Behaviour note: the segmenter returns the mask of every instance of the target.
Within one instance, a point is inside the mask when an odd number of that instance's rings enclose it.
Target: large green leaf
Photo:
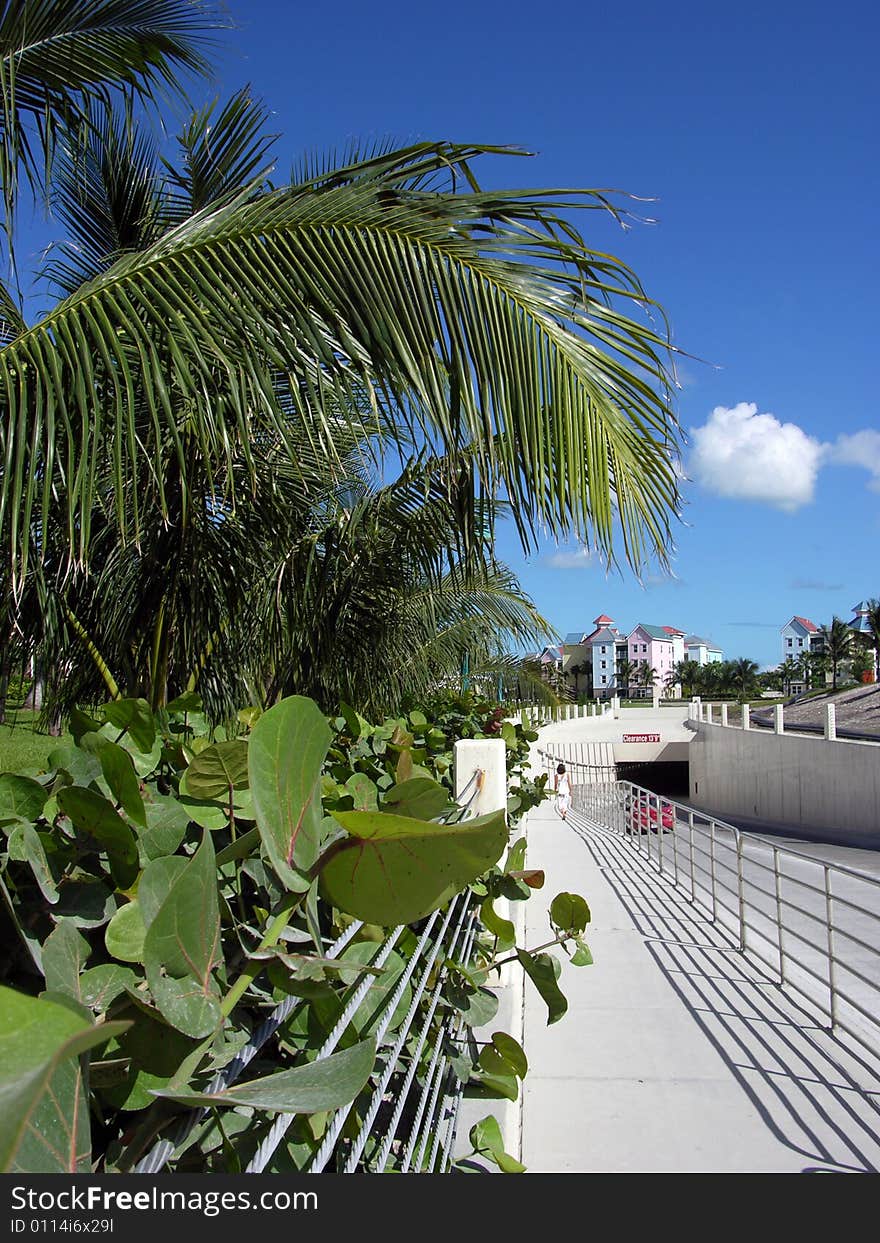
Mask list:
[[[516,954],[526,973],[533,983],[548,1008],[548,1025],[560,1020],[568,1009],[568,1002],[556,983],[561,969],[557,959],[544,952],[533,954],[518,947]]]
[[[181,793],[200,800],[208,800],[225,798],[228,803],[230,789],[240,789],[248,784],[248,744],[241,739],[215,744],[196,755],[187,769],[181,782]]]
[[[497,950],[503,950],[511,947],[515,944],[516,936],[516,931],[512,922],[501,917],[495,912],[491,898],[487,898],[482,904],[480,910],[480,919],[485,926],[497,940]]]
[[[0,822],[13,822],[20,821],[33,822],[38,819],[49,795],[49,791],[38,782],[29,778],[9,773],[0,773]]]
[[[138,845],[142,863],[168,855],[172,855],[183,840],[189,824],[190,814],[174,796],[164,796],[150,790],[148,801],[145,803],[146,821],[146,828],[138,834]]]
[[[358,1034],[363,1037],[372,1033],[378,1025],[387,1003],[397,987],[399,980],[407,965],[406,959],[393,950],[387,957],[382,969],[371,983],[368,992],[350,1021]],[[356,941],[347,946],[339,956],[339,962],[369,967],[381,948],[378,942]],[[407,984],[389,1020],[387,1031],[395,1031],[403,1020],[409,1008],[412,994],[411,987]],[[348,998],[342,998],[339,1006],[344,1006]]]
[[[320,842],[323,816],[320,798],[321,771],[332,737],[327,721],[313,701],[298,695],[282,701],[263,714],[254,726],[249,743],[249,773],[254,809],[263,847],[279,877],[288,888],[298,892],[307,891],[310,881],[302,875],[316,862]]]
[[[567,892],[560,892],[551,902],[549,914],[552,922],[560,930],[568,932],[574,936],[584,931],[591,918],[590,910],[585,900],[579,895]]]
[[[210,834],[206,831],[201,845],[173,883],[149,925],[144,944],[144,958],[149,985],[157,1006],[167,1020],[186,1035],[201,1037],[208,1035],[221,1021],[218,992],[212,973],[222,958],[215,854]]]
[[[452,825],[441,825],[387,814],[351,811],[334,813],[334,817],[350,836],[332,846],[319,877],[324,894],[335,906],[365,921],[386,926],[415,921],[440,906],[499,859],[508,837],[504,811]]]
[[[78,1055],[124,1031],[128,1025],[122,1021],[94,1026],[87,1018],[53,1001],[32,998],[0,986],[0,1170],[27,1173],[91,1173],[91,1147],[87,1104]]]
[[[132,819],[141,826],[146,827],[146,817],[138,779],[131,756],[125,749],[99,734],[85,734],[80,745],[84,751],[93,751],[99,761],[102,773],[114,797]]]
[[[236,1084],[217,1093],[208,1093],[185,1089],[155,1091],[154,1095],[171,1099],[188,1105],[241,1106],[272,1112],[307,1114],[339,1108],[350,1103],[366,1084],[374,1065],[376,1051],[375,1040],[368,1039],[324,1059],[248,1082]]]
[[[56,748],[49,754],[48,762],[54,769],[64,770],[70,777],[75,785],[88,786],[102,774],[101,766],[95,754],[91,754],[80,747],[67,746]]]
[[[47,902],[53,905],[57,904],[60,896],[55,877],[50,866],[43,841],[40,834],[31,823],[18,823],[10,835],[8,845],[10,858],[25,861],[29,864],[39,888]]]
[[[421,777],[415,777],[393,786],[385,792],[384,799],[385,808],[395,814],[415,819],[426,820],[434,819],[455,806],[449,796],[449,791],[432,779]]]
[[[80,934],[72,921],[62,918],[43,944],[42,960],[47,991],[67,993],[78,1001],[82,1000],[80,986],[80,977],[90,953],[90,943]]]
[[[127,732],[140,750],[144,753],[150,753],[156,740],[155,720],[149,705],[143,698],[131,698],[112,701],[102,708],[105,718],[117,731]]]
[[[69,817],[77,831],[93,837],[108,854],[115,879],[120,888],[127,888],[137,876],[138,854],[136,840],[131,828],[117,813],[110,802],[96,791],[76,786],[67,786],[59,790],[56,797],[60,810]]]
[[[139,902],[135,901],[127,903],[120,907],[110,920],[105,931],[105,944],[108,952],[113,957],[125,962],[143,962],[145,936],[146,932]]]
[[[174,855],[153,860],[144,870],[138,883],[138,900],[145,928],[149,927],[158,913],[176,881],[180,878],[188,866],[188,860],[181,856]]]
[[[474,1152],[486,1157],[498,1166],[502,1173],[522,1173],[527,1168],[505,1151],[503,1138],[498,1121],[490,1114],[474,1125],[468,1133]]]

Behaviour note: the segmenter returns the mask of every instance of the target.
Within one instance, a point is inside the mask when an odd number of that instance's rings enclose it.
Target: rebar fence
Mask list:
[[[832,1030],[844,1031],[875,1053],[880,1045],[880,878],[854,868],[826,861],[797,848],[777,844],[628,781],[616,780],[613,767],[582,763],[561,752],[540,752],[548,772],[564,761],[571,777],[573,810],[593,826],[620,836],[643,861],[667,878],[729,936],[738,949],[769,971],[781,985],[812,1006]]]
[[[456,1006],[456,972],[472,965],[479,925],[479,902],[469,887],[416,926],[393,928],[374,948],[344,996],[330,1031],[313,1060],[320,1062],[355,1038],[375,1037],[377,1055],[367,1087],[354,1104],[332,1111],[324,1120],[317,1150],[304,1155],[302,1144],[289,1137],[297,1115],[283,1112],[271,1118],[244,1172],[448,1172],[452,1163],[458,1113],[465,1083],[452,1068],[457,1057],[467,1053],[466,999]],[[289,1038],[308,1011],[306,999],[290,995],[277,1005],[231,1062],[204,1089],[211,1095],[229,1088],[272,1040]],[[156,1174],[164,1169],[187,1170],[186,1153],[205,1139],[216,1125],[211,1109],[199,1108],[184,1114],[170,1135],[158,1141],[134,1168],[136,1173]],[[324,947],[325,959],[337,959],[364,926],[356,919],[334,943]],[[459,807],[467,819],[485,775],[477,769],[461,794]]]
[[[467,1038],[463,1012],[447,999],[457,965],[467,968],[473,959],[479,907],[469,888],[424,921],[421,930],[397,926],[380,942],[349,989],[342,1010],[314,1060],[324,1060],[342,1045],[354,1022],[359,1036],[375,1035],[378,1055],[367,1088],[354,1104],[337,1110],[325,1118],[318,1148],[303,1162],[301,1145],[287,1139],[297,1114],[279,1114],[267,1120],[264,1136],[245,1169],[248,1174],[299,1169],[303,1172],[448,1172],[452,1162],[458,1112],[464,1085],[453,1069],[453,1061],[464,1049]],[[135,1168],[137,1173],[157,1173],[167,1168],[185,1171],[187,1151],[202,1140],[215,1122],[207,1108],[186,1113],[171,1136],[157,1143]],[[272,1038],[291,1032],[306,1005],[302,999],[289,996],[273,1011],[231,1063],[216,1076],[206,1091],[218,1092],[232,1085]],[[326,953],[328,958],[337,957],[362,927],[356,920]],[[392,987],[376,987],[390,963],[397,974]]]

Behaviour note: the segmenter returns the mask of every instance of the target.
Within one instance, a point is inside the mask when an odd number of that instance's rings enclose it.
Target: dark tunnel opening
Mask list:
[[[687,761],[665,761],[645,762],[617,762],[616,767],[618,780],[627,780],[646,788],[657,794],[679,799],[686,799],[689,795],[689,766]]]

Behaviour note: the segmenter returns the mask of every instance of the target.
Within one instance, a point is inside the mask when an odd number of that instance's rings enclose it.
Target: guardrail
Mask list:
[[[815,1007],[831,1029],[840,1029],[876,1053],[880,1036],[880,877],[819,859],[796,848],[776,844],[630,782],[612,780],[607,768],[598,769],[542,750],[541,755],[550,772],[561,759],[571,775],[573,809],[596,824],[615,833],[730,934],[736,946],[778,977],[778,983]]]

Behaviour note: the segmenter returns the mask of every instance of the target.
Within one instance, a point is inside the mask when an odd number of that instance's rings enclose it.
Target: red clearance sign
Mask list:
[[[622,741],[625,743],[660,743],[660,734],[645,734],[624,734]]]

